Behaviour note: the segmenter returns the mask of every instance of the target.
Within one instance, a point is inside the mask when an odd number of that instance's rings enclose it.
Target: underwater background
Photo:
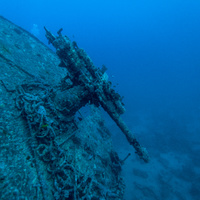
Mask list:
[[[107,115],[107,125],[113,134],[113,142],[121,158],[129,153],[133,153],[122,168],[127,188],[124,200],[153,199],[196,199],[200,199],[200,80],[200,1],[176,0],[149,1],[145,0],[120,0],[95,1],[87,0],[59,0],[55,1],[49,0],[17,0],[0,0],[0,14],[33,34],[48,46],[43,27],[45,26],[55,34],[62,26],[64,34],[77,42],[79,47],[85,49],[97,67],[104,65],[108,68],[109,79],[114,83],[118,92],[124,96],[126,111],[123,117],[130,129],[134,132],[141,144],[147,148],[151,157],[150,164],[144,164],[138,159],[118,128]]]

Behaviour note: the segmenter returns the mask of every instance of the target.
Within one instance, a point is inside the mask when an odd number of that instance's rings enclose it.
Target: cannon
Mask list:
[[[44,27],[49,44],[51,44],[56,48],[56,53],[60,59],[59,67],[65,67],[69,73],[67,74],[65,80],[70,79],[71,83],[69,90],[73,91],[74,100],[65,100],[62,102],[67,102],[65,112],[75,114],[80,108],[88,103],[93,104],[97,106],[101,106],[110,116],[125,135],[130,145],[131,145],[135,148],[135,152],[140,158],[146,162],[149,162],[149,156],[147,150],[142,146],[140,144],[120,116],[126,111],[124,105],[122,101],[122,97],[112,88],[112,83],[108,80],[108,76],[105,71],[105,66],[101,69],[95,66],[90,58],[84,50],[78,47],[77,43],[75,41],[71,42],[71,40],[66,36],[62,36],[62,28],[57,32],[58,36],[54,36],[46,27]],[[70,108],[69,103],[71,106]]]

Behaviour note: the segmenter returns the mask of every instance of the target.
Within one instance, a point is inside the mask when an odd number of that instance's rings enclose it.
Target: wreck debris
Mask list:
[[[89,102],[98,106],[101,105],[103,108],[110,116],[115,122],[125,135],[128,141],[135,149],[138,156],[146,162],[150,161],[149,160],[149,156],[146,148],[142,147],[121,118],[120,115],[124,113],[125,109],[122,101],[122,97],[111,88],[111,82],[107,80],[105,71],[95,67],[91,60],[84,50],[78,47],[76,43],[70,41],[68,37],[61,34],[62,28],[58,32],[58,37],[54,36],[50,31],[45,28],[47,38],[49,43],[50,43],[56,48],[56,52],[59,57],[61,61],[60,66],[66,68],[70,74],[70,78],[73,83],[73,88],[80,87],[75,95],[78,98],[73,102],[74,108],[74,112],[78,111],[81,107]]]
[[[120,160],[117,154],[111,150],[110,154],[110,159],[106,160],[101,155],[95,154],[94,149],[88,141],[88,137],[84,142],[84,139],[78,137],[84,137],[84,135],[79,136],[76,127],[69,130],[69,126],[73,126],[70,120],[66,124],[67,120],[63,121],[61,120],[64,115],[62,111],[57,110],[54,104],[49,106],[57,96],[52,94],[52,90],[44,87],[36,87],[33,93],[34,84],[30,83],[17,87],[18,94],[16,98],[16,107],[20,110],[20,114],[25,120],[28,126],[30,146],[29,146],[32,153],[32,160],[37,172],[38,180],[39,181],[37,190],[41,191],[43,199],[52,199],[50,194],[52,193],[54,199],[58,200],[63,199],[99,199],[100,196],[103,199],[122,199],[123,193],[123,181],[119,180],[119,173],[121,170]],[[49,191],[49,182],[42,172],[43,170],[39,163],[42,161],[51,178],[53,188],[53,192]],[[106,170],[103,172],[104,166],[112,172],[112,178],[108,177]],[[112,180],[119,183],[114,187],[110,187],[108,183]],[[58,143],[58,137],[64,135],[65,140]],[[60,127],[63,127],[66,131],[62,132]],[[85,163],[85,169],[81,167]],[[98,168],[95,162],[99,163]],[[90,169],[93,164],[94,169]],[[81,147],[85,146],[84,151]],[[40,83],[35,83],[36,86]],[[71,118],[70,114],[68,117]]]

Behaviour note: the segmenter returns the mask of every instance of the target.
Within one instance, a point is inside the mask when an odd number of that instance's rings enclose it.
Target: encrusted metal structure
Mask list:
[[[140,145],[119,116],[124,112],[121,96],[113,90],[105,72],[95,67],[85,51],[79,48],[75,42],[71,42],[66,36],[62,36],[60,30],[56,38],[46,29],[47,39],[56,47],[57,55],[31,34],[0,16],[0,199],[18,199],[22,200],[29,199],[61,200],[65,199],[84,200],[122,200],[125,186],[121,174],[121,167],[125,159],[120,159],[112,146],[111,135],[105,125],[98,106],[102,106],[122,130],[126,136],[130,144],[134,146],[136,152],[144,161],[148,162],[148,157],[144,148]],[[84,115],[79,112],[84,105],[88,105],[88,114]]]
[[[94,104],[98,106],[101,105],[104,109],[116,123],[125,135],[128,141],[135,149],[140,158],[147,162],[149,161],[149,156],[146,149],[139,144],[135,137],[128,128],[120,116],[122,114],[126,111],[122,102],[122,97],[111,88],[112,82],[108,81],[108,77],[104,70],[102,70],[94,66],[94,65],[89,57],[83,49],[79,48],[76,42],[71,42],[69,38],[61,34],[62,28],[58,32],[58,36],[56,37],[48,30],[45,28],[46,32],[46,36],[48,40],[56,49],[57,54],[61,60],[61,62],[59,66],[67,68],[69,74],[66,78],[73,82],[73,87],[75,87],[76,92],[75,99],[69,103],[73,105],[75,113],[79,108],[89,102]],[[77,91],[77,86],[79,88]]]

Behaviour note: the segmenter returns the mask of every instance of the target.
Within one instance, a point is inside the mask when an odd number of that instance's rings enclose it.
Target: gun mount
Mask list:
[[[62,28],[58,32],[58,37],[54,36],[50,31],[45,28],[47,40],[56,48],[56,52],[59,57],[61,61],[59,66],[67,68],[69,73],[64,80],[70,79],[71,83],[70,90],[73,91],[74,100],[70,99],[70,107],[63,98],[61,101],[66,108],[65,113],[68,109],[74,115],[80,108],[88,103],[94,104],[97,106],[101,106],[109,115],[113,119],[117,125],[125,135],[129,143],[135,148],[136,152],[140,158],[147,162],[149,161],[149,156],[146,148],[142,147],[121,118],[120,116],[125,112],[124,104],[122,102],[122,97],[111,88],[111,84],[105,71],[95,67],[91,60],[84,50],[77,46],[76,42],[71,42],[69,38],[61,34]]]

